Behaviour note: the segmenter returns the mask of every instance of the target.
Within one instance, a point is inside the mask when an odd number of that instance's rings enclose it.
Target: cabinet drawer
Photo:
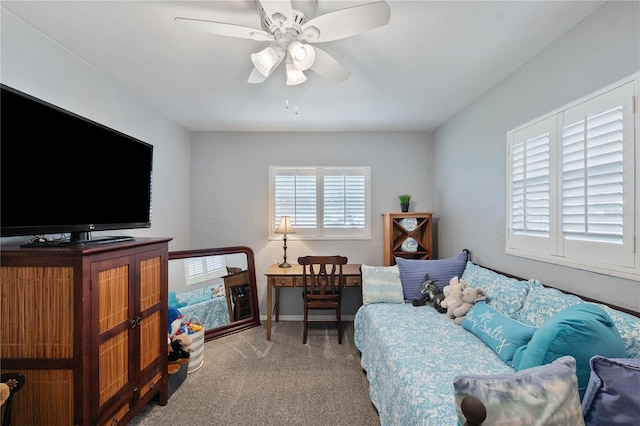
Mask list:
[[[162,379],[162,375],[158,372],[152,379],[145,383],[140,387],[140,397],[144,399],[148,397],[150,392],[154,393],[157,392]]]
[[[347,276],[343,278],[345,279],[344,287],[357,287],[361,286],[361,277],[359,276]]]
[[[291,287],[295,286],[295,277],[293,276],[277,276],[273,277],[273,286],[278,287]]]

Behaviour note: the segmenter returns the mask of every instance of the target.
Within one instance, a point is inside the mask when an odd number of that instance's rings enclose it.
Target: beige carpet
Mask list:
[[[378,416],[368,396],[368,383],[360,365],[359,354],[353,343],[353,322],[346,322],[342,346],[338,343],[335,325],[312,324],[306,346],[302,344],[302,322],[280,322],[273,323],[272,341],[267,342],[265,325],[206,343],[204,351],[204,365],[198,370],[187,375],[186,380],[171,397],[164,408],[152,402],[129,424],[142,426],[259,425],[331,425],[379,425]]]

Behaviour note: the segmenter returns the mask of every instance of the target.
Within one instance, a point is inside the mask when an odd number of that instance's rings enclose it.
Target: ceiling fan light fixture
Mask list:
[[[296,42],[291,43],[288,49],[290,55],[294,66],[299,70],[303,71],[309,69],[313,64],[315,60],[315,51],[313,47],[307,44],[304,44],[298,41],[294,41]]]
[[[270,46],[257,53],[251,54],[251,59],[255,67],[261,74],[265,76],[269,76],[275,67],[279,62],[280,57],[278,52],[272,47]]]
[[[287,79],[286,83],[288,86],[292,86],[300,84],[306,81],[307,79],[302,70],[298,69],[293,63],[286,63],[286,71]]]

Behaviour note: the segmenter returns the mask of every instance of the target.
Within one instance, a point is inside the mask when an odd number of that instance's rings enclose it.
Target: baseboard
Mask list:
[[[300,322],[303,321],[303,315],[279,315],[279,321],[296,321]],[[320,316],[310,315],[309,319],[316,320],[335,320],[335,316],[329,315],[324,316]],[[342,318],[343,321],[354,321],[354,315],[343,315]],[[261,322],[266,323],[266,315],[260,315]],[[272,316],[272,322],[275,322],[275,316]]]

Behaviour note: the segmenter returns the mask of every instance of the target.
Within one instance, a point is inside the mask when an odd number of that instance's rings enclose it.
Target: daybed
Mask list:
[[[446,260],[424,261],[397,259],[398,265],[391,267],[362,266],[363,290],[363,306],[357,311],[354,322],[355,345],[361,353],[361,364],[369,382],[370,398],[378,411],[381,425],[453,425],[464,419],[460,410],[460,400],[472,389],[482,388],[480,398],[488,407],[487,425],[498,423],[490,405],[495,397],[502,416],[515,416],[524,424],[533,424],[556,412],[555,424],[581,424],[584,410],[593,409],[591,424],[597,424],[597,416],[605,415],[606,407],[597,406],[602,400],[603,379],[591,376],[589,361],[592,355],[615,358],[640,358],[640,318],[604,305],[585,302],[579,298],[542,285],[536,280],[522,280],[505,276],[473,263],[467,257],[467,251]],[[414,306],[409,302],[421,292],[415,280],[425,280],[425,270],[442,285],[447,284],[450,276],[457,275],[470,286],[482,288],[488,299],[473,306],[460,326],[430,306]],[[544,353],[547,359],[531,360],[548,330],[571,329],[573,319],[562,321],[571,310],[588,311],[585,315],[597,316],[596,325],[606,327],[604,338],[598,339],[568,330],[567,335],[549,339],[550,350]],[[640,382],[640,364],[630,359],[632,375],[636,364],[635,375],[630,379],[635,402],[622,399],[622,409],[614,404],[610,408],[634,416],[640,412],[637,389]],[[615,327],[601,319],[603,310],[611,318]],[[586,382],[590,386],[581,408],[579,398],[585,394]],[[514,358],[524,366],[516,373]],[[620,347],[609,339],[621,339]],[[478,317],[498,322],[483,323]],[[501,424],[513,424],[510,418]],[[554,321],[563,325],[550,326]],[[510,405],[517,399],[519,406]],[[566,346],[557,348],[560,341]],[[545,367],[533,367],[536,363]]]
[[[175,305],[183,316],[185,320],[202,324],[208,330],[220,327],[230,323],[229,313],[226,300],[223,289],[219,290],[224,284],[219,284],[209,285],[187,292],[175,295]],[[214,297],[217,293],[218,297]]]

